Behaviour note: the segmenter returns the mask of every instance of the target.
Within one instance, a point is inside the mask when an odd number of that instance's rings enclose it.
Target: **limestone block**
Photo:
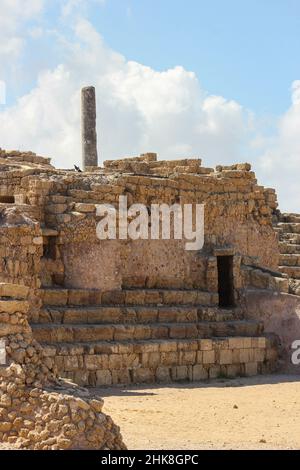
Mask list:
[[[67,371],[76,371],[78,368],[78,360],[77,356],[69,356],[64,357],[64,370]]]
[[[176,352],[172,352],[164,353],[166,352],[162,353],[161,354],[161,364],[164,366],[172,366],[177,364],[178,362],[178,356]]]
[[[246,364],[245,365],[245,375],[248,376],[253,376],[257,375],[258,371],[257,364],[256,362],[250,362]]]
[[[109,370],[119,370],[123,368],[123,359],[122,355],[115,354],[111,354],[110,356],[109,354],[109,362],[108,366]]]
[[[202,362],[204,364],[214,364],[216,359],[215,356],[215,351],[211,350],[209,351],[203,351],[203,355]]]
[[[265,337],[258,337],[256,338],[252,338],[252,343],[251,341],[252,347],[253,348],[258,348],[265,349],[267,346],[267,338]]]
[[[200,350],[204,351],[208,351],[212,350],[213,345],[212,340],[208,339],[201,339],[199,342],[199,344]]]
[[[122,355],[122,359],[124,366],[125,367],[130,368],[130,369],[138,367],[140,363],[140,359],[139,355],[135,354],[124,354]],[[149,360],[149,356],[152,354],[159,354],[157,353],[147,353],[142,355],[142,365],[144,366],[148,366]],[[150,364],[149,367],[151,367]]]
[[[172,367],[171,371],[172,379],[176,381],[187,380],[189,377],[189,370],[187,366],[175,366],[177,367]]]
[[[128,305],[144,305],[145,301],[145,291],[137,291],[131,290],[133,291],[127,290],[125,296],[125,303]]]
[[[16,312],[20,312],[25,314],[28,312],[29,308],[29,304],[27,301],[21,300],[0,300],[0,312],[5,312],[11,314]]]
[[[266,354],[266,350],[261,348],[259,349],[257,348],[253,350],[254,352],[254,361],[257,362],[263,362],[265,360]]]
[[[166,367],[161,367],[161,366],[157,368],[156,371],[155,375],[157,382],[163,383],[167,383],[171,381],[170,368]]]
[[[246,338],[240,337],[232,337],[228,339],[229,349],[241,349],[245,347],[244,344],[244,339]],[[250,348],[252,344],[251,342],[250,346]]]
[[[220,365],[213,365],[209,367],[209,378],[212,379],[218,378],[221,374],[221,369]]]
[[[289,279],[281,278],[277,277],[273,277],[273,279],[275,284],[276,290],[277,288],[280,292],[289,293]]]
[[[157,352],[160,350],[161,344],[149,341],[142,343],[136,343],[133,345],[133,349],[134,353],[146,353]]]
[[[115,290],[117,291],[113,291],[101,292],[101,303],[99,298],[98,303],[107,304],[116,304],[121,305],[125,303],[125,292],[120,290],[121,291]],[[100,291],[99,294],[97,291],[97,295],[100,295]]]
[[[0,283],[0,296],[3,297],[10,297],[18,299],[26,299],[29,292],[29,287],[22,285],[13,284],[5,283]]]
[[[243,338],[243,348],[247,349],[248,348],[252,348],[252,338],[250,337],[247,337]]]
[[[134,345],[130,343],[121,343],[115,346],[116,350],[114,348],[113,352],[117,352],[119,354],[133,354],[134,350]]]
[[[160,353],[158,352],[151,352],[153,353],[148,353],[147,363],[149,368],[154,369],[160,366],[161,360]]]
[[[220,357],[219,361],[220,365],[228,365],[232,364],[233,358],[232,354],[232,350],[230,349],[226,349],[224,350],[220,350]]]
[[[150,339],[152,336],[152,332],[153,334],[154,327],[150,328],[150,326],[144,325],[137,325],[134,330],[134,339],[139,340],[143,340]],[[153,337],[156,337],[154,334]]]
[[[131,340],[134,338],[135,330],[136,330],[135,326],[129,325],[116,325],[114,328],[114,340],[117,341]]]
[[[67,224],[71,222],[71,215],[67,214],[57,214],[56,217],[57,223],[60,224]]]
[[[94,325],[96,326],[86,328],[82,327],[78,328],[74,328],[74,340],[77,341],[113,341],[114,331],[113,327],[106,325]]]
[[[192,375],[193,381],[205,380],[208,379],[208,370],[203,367],[202,365],[198,364],[196,365],[194,365],[192,369]]]
[[[108,370],[97,370],[96,375],[96,382],[97,386],[101,386],[110,385],[112,384],[112,375],[110,371]]]
[[[74,382],[80,386],[86,386],[89,384],[89,380],[88,378],[89,374],[87,370],[78,370],[74,371]],[[102,385],[104,385],[103,383]]]
[[[42,296],[43,304],[46,305],[65,305],[67,304],[68,296],[68,291],[65,289],[54,289],[50,288],[52,289],[44,289],[42,292]]]
[[[68,207],[67,204],[48,204],[46,207],[46,212],[50,213],[51,214],[62,214],[66,211]]]
[[[241,370],[240,365],[234,364],[232,365],[227,365],[227,371],[226,376],[230,378],[232,378],[236,377],[241,374],[240,368]]]
[[[179,365],[194,365],[196,362],[197,352],[195,351],[182,351],[180,352],[179,353]]]
[[[146,307],[148,308],[142,307],[144,308],[136,308],[135,311],[137,316],[137,320],[146,323],[153,323],[157,322],[157,320],[161,321],[160,317],[158,320],[158,309],[156,308]]]
[[[197,351],[198,349],[198,340],[180,340],[178,341],[177,342],[177,350],[180,351]]]
[[[133,382],[138,384],[139,383],[152,383],[154,380],[155,375],[154,374],[153,370],[152,370],[148,368],[138,368],[133,370]]]
[[[175,342],[168,341],[170,342],[162,342],[159,346],[159,350],[161,353],[170,352],[176,352],[178,348],[178,346],[177,342],[173,341]]]
[[[0,366],[6,365],[7,361],[6,348],[6,341],[2,339],[0,341]]]
[[[129,384],[131,383],[131,379],[130,375],[129,370],[125,369],[121,369],[119,370],[113,370],[111,371],[112,377],[112,384],[115,385],[119,385],[117,384],[124,385]]]
[[[95,204],[83,203],[76,203],[75,206],[75,211],[85,213],[92,213],[96,211],[96,209]]]
[[[240,357],[240,349],[233,349],[232,352],[232,363],[235,364],[239,364],[241,362]]]
[[[248,348],[250,349],[240,349],[240,362],[243,363],[247,363],[254,362],[254,349],[250,348],[252,349]]]

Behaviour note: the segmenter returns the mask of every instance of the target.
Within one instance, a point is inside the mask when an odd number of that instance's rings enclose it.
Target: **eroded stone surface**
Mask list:
[[[89,396],[87,391],[82,390],[73,384],[62,381],[57,374],[57,369],[46,356],[43,349],[33,337],[27,318],[27,309],[21,313],[15,300],[4,300],[9,307],[0,316],[3,322],[0,326],[0,346],[5,346],[6,352],[5,360],[0,363],[0,441],[15,445],[21,448],[40,450],[89,449],[125,449],[119,429],[108,416],[102,412],[103,400]],[[26,289],[17,286],[1,284],[2,292],[20,295]],[[3,301],[0,305],[0,313],[2,309]],[[16,325],[20,328],[16,333]]]
[[[59,374],[82,385],[101,385],[207,379],[219,376],[250,375],[274,370],[277,364],[277,342],[264,333],[264,325],[259,318],[249,322],[242,295],[249,290],[262,293],[297,293],[297,283],[290,277],[298,268],[297,241],[297,215],[285,222],[280,220],[275,190],[258,185],[255,175],[248,163],[206,169],[198,158],[169,161],[158,160],[156,154],[148,153],[137,157],[105,162],[104,168],[92,168],[82,173],[52,168],[49,160],[30,154],[0,151],[0,235],[0,283],[0,295],[15,294],[12,312],[4,297],[0,299],[0,329],[6,337],[24,333],[33,340],[29,324],[22,324],[26,309],[18,292],[9,291],[8,283],[28,287],[28,318],[33,330],[33,337],[42,347],[43,364],[51,374]],[[142,203],[149,207],[154,203],[205,204],[205,243],[202,251],[186,251],[184,240],[98,240],[96,233],[97,217],[96,206],[103,203],[117,205],[121,196],[127,196],[128,205]],[[233,256],[233,268],[235,307],[225,310],[219,307],[219,287],[217,257]],[[281,222],[285,223],[291,234],[286,253],[277,241]],[[17,347],[14,360],[30,362],[26,352]],[[289,272],[281,268],[280,255]]]

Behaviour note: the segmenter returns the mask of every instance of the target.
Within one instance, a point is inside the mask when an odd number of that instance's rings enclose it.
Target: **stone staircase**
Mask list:
[[[286,274],[291,278],[300,280],[300,215],[296,214],[281,214],[279,223],[276,224],[275,229],[279,235],[279,245],[281,254],[279,264],[279,269],[281,272]]]
[[[120,384],[166,382],[186,380],[194,381],[222,376],[230,377],[269,372],[274,368],[277,356],[274,341],[263,334],[263,322],[244,320],[238,309],[221,309],[217,307],[218,295],[195,290],[159,289],[140,289],[105,292],[95,290],[46,288],[41,290],[43,306],[39,317],[31,324],[35,339],[42,344],[49,365],[55,363],[60,374],[82,385],[98,386]]]

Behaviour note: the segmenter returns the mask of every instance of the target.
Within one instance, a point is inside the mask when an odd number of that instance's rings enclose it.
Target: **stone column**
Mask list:
[[[98,165],[97,143],[96,120],[96,95],[95,88],[91,86],[82,89],[81,101],[82,103],[82,151],[83,167],[85,171],[90,167],[97,167]]]

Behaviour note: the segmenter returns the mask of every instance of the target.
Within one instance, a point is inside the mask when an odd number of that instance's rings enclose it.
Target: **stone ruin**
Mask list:
[[[221,377],[252,376],[277,370],[299,372],[291,363],[292,341],[300,338],[300,214],[283,214],[278,210],[275,190],[260,186],[248,163],[206,169],[198,158],[162,162],[153,152],[136,157],[104,162],[103,168],[91,165],[82,173],[54,168],[48,159],[29,153],[0,151],[0,302],[0,340],[6,349],[6,359],[0,368],[0,440],[32,449],[72,449],[76,448],[125,449],[118,427],[102,412],[103,400],[93,396],[93,387],[200,380]],[[201,251],[186,251],[183,240],[99,240],[96,235],[97,216],[96,205],[105,203],[116,205],[121,195],[127,195],[128,204],[205,203],[205,244]],[[90,387],[90,395],[83,387]]]
[[[91,449],[125,449],[119,429],[108,416],[102,412],[103,400],[93,396],[80,388],[59,379],[55,370],[44,355],[41,345],[33,338],[32,331],[28,323],[28,313],[31,303],[27,300],[29,288],[25,286],[6,283],[0,283],[0,290],[0,334],[2,342],[6,349],[6,354],[2,355],[0,371],[0,441],[15,446],[20,449],[44,450]],[[28,258],[33,255],[34,242],[29,234],[23,231],[24,239],[31,239],[31,254],[28,249],[30,245],[25,243],[22,247],[23,256]]]

